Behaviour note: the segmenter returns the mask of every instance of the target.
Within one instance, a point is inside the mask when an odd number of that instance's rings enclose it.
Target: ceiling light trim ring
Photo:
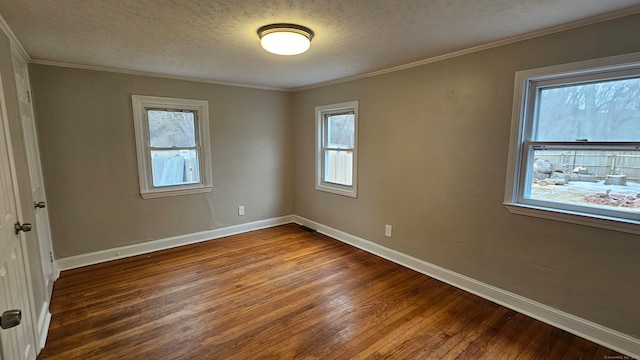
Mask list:
[[[261,39],[266,35],[271,33],[284,31],[285,32],[292,32],[300,34],[306,37],[311,41],[315,35],[313,31],[307,27],[295,24],[287,23],[276,23],[274,24],[264,25],[257,30],[257,33]]]

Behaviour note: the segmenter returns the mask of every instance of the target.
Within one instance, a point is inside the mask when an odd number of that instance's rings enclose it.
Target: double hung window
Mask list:
[[[617,57],[519,72],[516,76],[516,88],[505,202],[511,212],[631,232],[639,232],[640,218],[640,54]]]
[[[316,107],[316,142],[317,148],[316,171],[316,189],[346,196],[357,197],[357,130],[358,102],[352,102]]]
[[[211,191],[211,173],[209,157],[208,102],[200,100],[179,99],[132,95],[132,100],[136,134],[140,187],[142,198],[149,198]]]

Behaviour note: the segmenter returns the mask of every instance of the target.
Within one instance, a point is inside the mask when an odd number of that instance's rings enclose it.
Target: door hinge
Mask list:
[[[50,260],[51,264],[52,262],[53,264],[54,260],[52,252],[49,252]]]
[[[27,90],[27,97],[28,103],[31,103],[31,100],[30,91]]]

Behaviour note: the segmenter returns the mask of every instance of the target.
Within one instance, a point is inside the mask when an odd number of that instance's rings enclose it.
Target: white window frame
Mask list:
[[[579,142],[561,143],[548,143],[532,141],[537,89],[541,84],[568,83],[578,78],[582,81],[589,78],[598,79],[615,78],[624,75],[640,75],[640,53],[629,54],[566,64],[516,72],[508,161],[504,204],[511,213],[571,223],[631,233],[640,234],[640,216],[635,218],[631,216],[621,217],[619,212],[594,209],[585,211],[584,207],[561,206],[555,207],[552,202],[537,201],[524,198],[526,179],[530,176],[531,158],[528,154],[535,148],[568,148],[597,150],[614,149],[618,150],[631,149],[638,149],[640,142],[583,143]]]
[[[191,194],[212,192],[212,176],[210,146],[208,101],[202,100],[186,99],[137,95],[132,95],[132,103],[138,165],[140,193],[144,199]],[[151,109],[163,109],[193,111],[196,116],[196,145],[198,149],[198,159],[200,179],[199,183],[191,184],[164,186],[157,187],[153,185],[153,179],[147,113]]]
[[[352,101],[348,102],[319,106],[315,107],[316,115],[316,175],[315,186],[316,190],[323,191],[335,194],[356,198],[357,196],[357,169],[358,125],[358,101]],[[324,181],[325,158],[324,154],[328,149],[324,147],[325,121],[325,116],[333,114],[345,113],[346,112],[354,112],[354,142],[353,149],[349,149],[353,152],[352,175],[352,185],[348,186]]]

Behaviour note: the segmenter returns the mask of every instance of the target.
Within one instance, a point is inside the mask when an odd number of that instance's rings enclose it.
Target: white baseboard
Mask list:
[[[40,313],[37,324],[38,338],[38,352],[45,347],[46,341],[48,335],[48,331],[51,320],[51,314],[49,311],[49,303],[45,301],[42,305]]]
[[[285,224],[293,222],[293,216],[290,215],[281,217],[256,221],[252,222],[183,235],[115,248],[69,257],[56,260],[57,270],[62,271],[109,261],[148,253],[152,252],[200,242],[237,234]]]
[[[488,300],[584,338],[634,358],[640,358],[640,339],[619,332],[518,295],[479,281],[386,247],[296,215],[285,216],[205,231],[95,252],[61,259],[57,261],[57,268],[61,271],[180,246],[289,223],[294,222],[316,230],[321,233],[358,248],[429,276]],[[47,309],[42,312],[44,319],[37,321],[43,347],[46,340],[46,331],[41,331],[48,329],[51,316]]]
[[[60,275],[60,271],[61,271],[59,267],[58,261],[54,261],[53,264],[53,272],[52,279],[50,279],[54,282],[58,279]]]
[[[493,302],[561,329],[634,358],[640,359],[640,339],[635,338],[592,322],[550,307],[521,296],[479,281],[394,250],[307,219],[299,216],[293,215],[293,222],[306,226],[326,235],[353,246],[444,282]]]

